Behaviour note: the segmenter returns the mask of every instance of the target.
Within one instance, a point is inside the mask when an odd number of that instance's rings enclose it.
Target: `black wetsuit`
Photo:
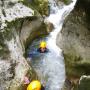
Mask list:
[[[41,53],[46,53],[49,51],[46,47],[44,52],[41,51],[41,48],[38,48],[37,51]]]
[[[45,87],[43,86],[41,86],[41,90],[45,90]]]

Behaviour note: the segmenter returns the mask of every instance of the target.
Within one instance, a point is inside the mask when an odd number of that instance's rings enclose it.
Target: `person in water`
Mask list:
[[[48,50],[46,46],[46,42],[45,41],[41,41],[43,42],[40,42],[40,46],[39,47],[38,52],[43,53],[48,52]]]
[[[24,80],[24,84],[27,84],[27,89],[25,90],[45,90],[45,89],[41,83],[39,82],[41,81],[35,80],[34,80],[30,82],[30,81],[27,76],[26,78],[25,76]]]

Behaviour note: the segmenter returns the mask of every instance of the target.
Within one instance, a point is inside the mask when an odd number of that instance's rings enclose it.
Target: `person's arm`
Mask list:
[[[45,88],[42,84],[41,89],[41,90],[45,90]]]
[[[39,47],[37,50],[39,53],[41,51]]]

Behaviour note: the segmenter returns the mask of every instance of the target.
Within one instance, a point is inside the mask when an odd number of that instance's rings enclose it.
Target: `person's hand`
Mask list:
[[[24,79],[24,84],[29,84],[30,82],[28,78],[28,77],[25,76]]]

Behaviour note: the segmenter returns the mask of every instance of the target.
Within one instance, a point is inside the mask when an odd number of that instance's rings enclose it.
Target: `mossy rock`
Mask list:
[[[71,0],[58,0],[64,2],[64,4],[68,5],[69,4],[73,1]]]
[[[48,15],[49,14],[48,9],[49,11],[48,4],[48,0],[33,0],[33,4],[35,4],[37,9],[41,15]]]
[[[6,44],[5,45],[5,40],[7,37],[7,35],[5,35],[9,32],[7,31],[3,31],[5,32],[0,32],[0,57],[3,59],[8,58],[8,57],[10,53],[8,48]],[[9,33],[9,35],[10,35],[10,34]]]
[[[22,3],[27,6],[33,9],[35,13],[33,14],[36,15],[40,15],[38,14],[45,15],[47,16],[49,13],[49,11],[48,0],[29,0],[31,1],[27,0],[23,0]]]
[[[71,77],[69,76],[74,77],[79,77],[83,75],[89,75],[90,73],[89,66],[90,68],[90,63],[86,62],[84,62],[82,63],[83,60],[82,59],[80,56],[77,56],[69,54],[65,55],[67,54],[64,54],[65,62],[66,72],[67,76]],[[87,61],[89,60],[84,60]]]
[[[69,4],[70,4],[72,0],[64,0],[64,3],[68,5]]]
[[[90,76],[86,77],[84,77],[80,80],[80,84],[78,86],[77,90],[90,90]]]

